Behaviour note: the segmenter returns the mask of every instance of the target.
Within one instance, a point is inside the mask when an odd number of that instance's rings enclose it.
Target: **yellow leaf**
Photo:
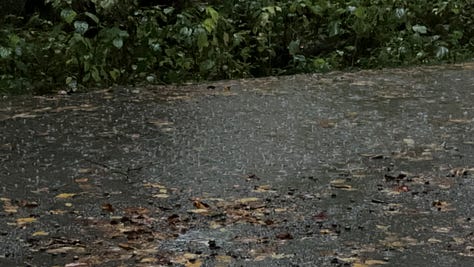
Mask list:
[[[37,219],[32,217],[29,217],[25,218],[20,218],[16,220],[16,222],[18,225],[22,225],[30,223],[37,221]]]
[[[31,235],[34,236],[45,236],[49,235],[49,233],[44,231],[39,231],[35,232]]]
[[[185,264],[185,267],[200,267],[202,265],[202,261],[198,259],[199,260],[191,260]]]
[[[62,193],[58,195],[57,194],[56,198],[61,199],[65,199],[74,197],[77,194],[73,193]]]
[[[142,186],[146,187],[157,188],[161,189],[165,189],[166,187],[160,184],[156,183],[147,183]]]

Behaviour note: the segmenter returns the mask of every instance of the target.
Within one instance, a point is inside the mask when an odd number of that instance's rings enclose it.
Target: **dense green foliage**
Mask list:
[[[174,83],[191,80],[218,79],[299,73],[348,68],[368,68],[466,60],[472,57],[474,52],[474,0],[439,1],[371,0],[326,0],[264,1],[242,0],[204,2],[200,1],[189,1],[181,7],[163,5],[146,6],[135,0],[89,0],[89,6],[77,8],[67,0],[49,0],[52,12],[23,17],[7,15],[0,30],[0,93],[33,91],[44,92],[67,88],[71,89],[118,84],[153,83]]]

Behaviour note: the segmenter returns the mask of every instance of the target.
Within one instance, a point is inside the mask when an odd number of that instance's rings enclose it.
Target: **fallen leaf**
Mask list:
[[[119,243],[118,246],[123,249],[128,250],[134,250],[135,248],[129,244],[127,243]]]
[[[201,214],[205,214],[209,213],[209,209],[195,209],[191,210],[186,211],[190,213]]]
[[[293,239],[293,237],[290,233],[286,232],[278,234],[276,236],[277,239],[286,240]]]
[[[64,266],[65,267],[88,267],[92,266],[87,263],[75,262],[73,263],[69,263]]]
[[[22,225],[28,224],[34,222],[38,221],[37,220],[36,218],[32,217],[29,217],[25,218],[20,218],[16,220],[17,225],[21,226]]]
[[[73,180],[77,183],[87,183],[89,179],[89,178],[84,177],[82,178],[77,178]]]
[[[449,122],[462,124],[467,123],[469,123],[473,120],[469,119],[457,118],[458,119],[452,118],[448,120]]]
[[[194,208],[195,206],[198,209],[208,209],[210,206],[206,203],[205,203],[198,199],[197,199],[193,201]]]
[[[51,249],[46,250],[47,253],[52,254],[59,254],[76,253],[81,253],[81,254],[86,252],[86,249],[83,247],[77,246],[79,247],[64,246],[66,247],[63,247]]]
[[[71,198],[77,195],[74,193],[62,193],[58,195],[54,198],[63,199]]]
[[[49,233],[44,231],[39,231],[35,232],[31,235],[34,236],[45,236],[49,235]]]
[[[260,199],[255,197],[250,197],[248,198],[244,198],[236,200],[236,203],[245,204],[251,203],[252,202],[256,202],[260,201]]]
[[[152,196],[152,197],[157,198],[167,198],[170,196],[167,194],[155,194],[153,195]]]
[[[101,207],[102,209],[103,210],[109,212],[114,212],[115,210],[111,204],[109,203],[104,203],[104,205],[103,203]]]
[[[383,260],[376,260],[372,259],[368,259],[364,261],[365,264],[369,266],[376,265],[383,265],[388,264],[388,262]]]
[[[173,123],[163,119],[157,119],[153,120],[149,120],[148,123],[152,124],[159,127],[164,126],[174,125],[173,124]]]
[[[202,265],[202,261],[198,259],[196,260],[189,260],[185,265],[185,267],[200,267]]]
[[[157,188],[161,189],[165,189],[166,187],[158,183],[147,183],[142,186],[146,187]]]
[[[7,198],[0,198],[0,199],[3,203],[3,208],[6,213],[17,213],[18,210],[18,206],[12,204],[11,199]]]
[[[319,126],[323,128],[334,128],[336,126],[336,122],[332,120],[327,119],[323,119],[318,122]]]
[[[271,190],[271,186],[269,185],[261,185],[259,186],[255,186],[253,191],[254,192],[260,193],[269,192],[273,193],[277,191]]]

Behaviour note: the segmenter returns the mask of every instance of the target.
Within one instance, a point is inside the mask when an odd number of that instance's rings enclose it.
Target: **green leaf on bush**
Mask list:
[[[93,78],[95,82],[100,82],[101,80],[98,69],[96,69],[98,68],[94,66],[93,68],[92,66],[91,72],[92,78]]]
[[[427,28],[424,26],[416,24],[417,25],[412,26],[412,30],[417,33],[424,34],[428,33],[427,32]]]
[[[200,31],[198,35],[197,44],[200,50],[202,50],[204,48],[209,46],[209,44],[206,32],[202,31]]]
[[[330,38],[331,37],[338,35],[340,32],[340,27],[341,21],[331,21],[328,26],[329,34]]]
[[[215,63],[213,60],[206,60],[204,61],[200,64],[201,72],[210,70],[211,69],[214,67]]]
[[[449,49],[447,47],[443,46],[439,46],[438,48],[437,46],[436,53],[436,57],[440,59],[446,57],[448,55],[449,51]]]
[[[84,14],[90,18],[97,24],[99,24],[99,19],[96,15],[89,12],[85,12]]]
[[[123,40],[120,38],[115,38],[113,41],[113,45],[117,48],[119,49],[122,48],[123,44]]]
[[[355,16],[360,19],[365,19],[366,17],[366,9],[363,7],[357,7],[355,11],[354,12]]]
[[[114,68],[113,70],[109,71],[109,74],[112,79],[112,80],[116,81],[119,76],[120,76],[120,71],[118,69]]]
[[[300,40],[294,40],[296,41],[291,41],[289,45],[288,46],[289,53],[290,55],[294,55],[298,53],[300,48]]]
[[[6,58],[10,56],[12,52],[12,49],[11,48],[7,48],[2,46],[0,46],[0,58]]]
[[[63,21],[66,21],[66,23],[71,24],[74,20],[77,14],[74,10],[70,9],[63,9],[60,14],[61,18],[65,20]]]
[[[74,23],[74,27],[77,33],[81,34],[82,35],[88,30],[89,26],[89,24],[85,21],[75,21]]]

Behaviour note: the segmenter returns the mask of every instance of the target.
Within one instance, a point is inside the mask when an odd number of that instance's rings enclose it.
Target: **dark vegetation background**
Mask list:
[[[427,0],[414,1],[394,0],[332,0],[261,1],[245,0],[207,1],[182,0],[178,1],[113,0],[2,0],[0,4],[0,93],[46,93],[61,90],[74,91],[117,84],[156,83],[162,84],[192,81],[314,72],[341,69],[386,67],[470,60],[474,53],[474,0],[435,1]]]

